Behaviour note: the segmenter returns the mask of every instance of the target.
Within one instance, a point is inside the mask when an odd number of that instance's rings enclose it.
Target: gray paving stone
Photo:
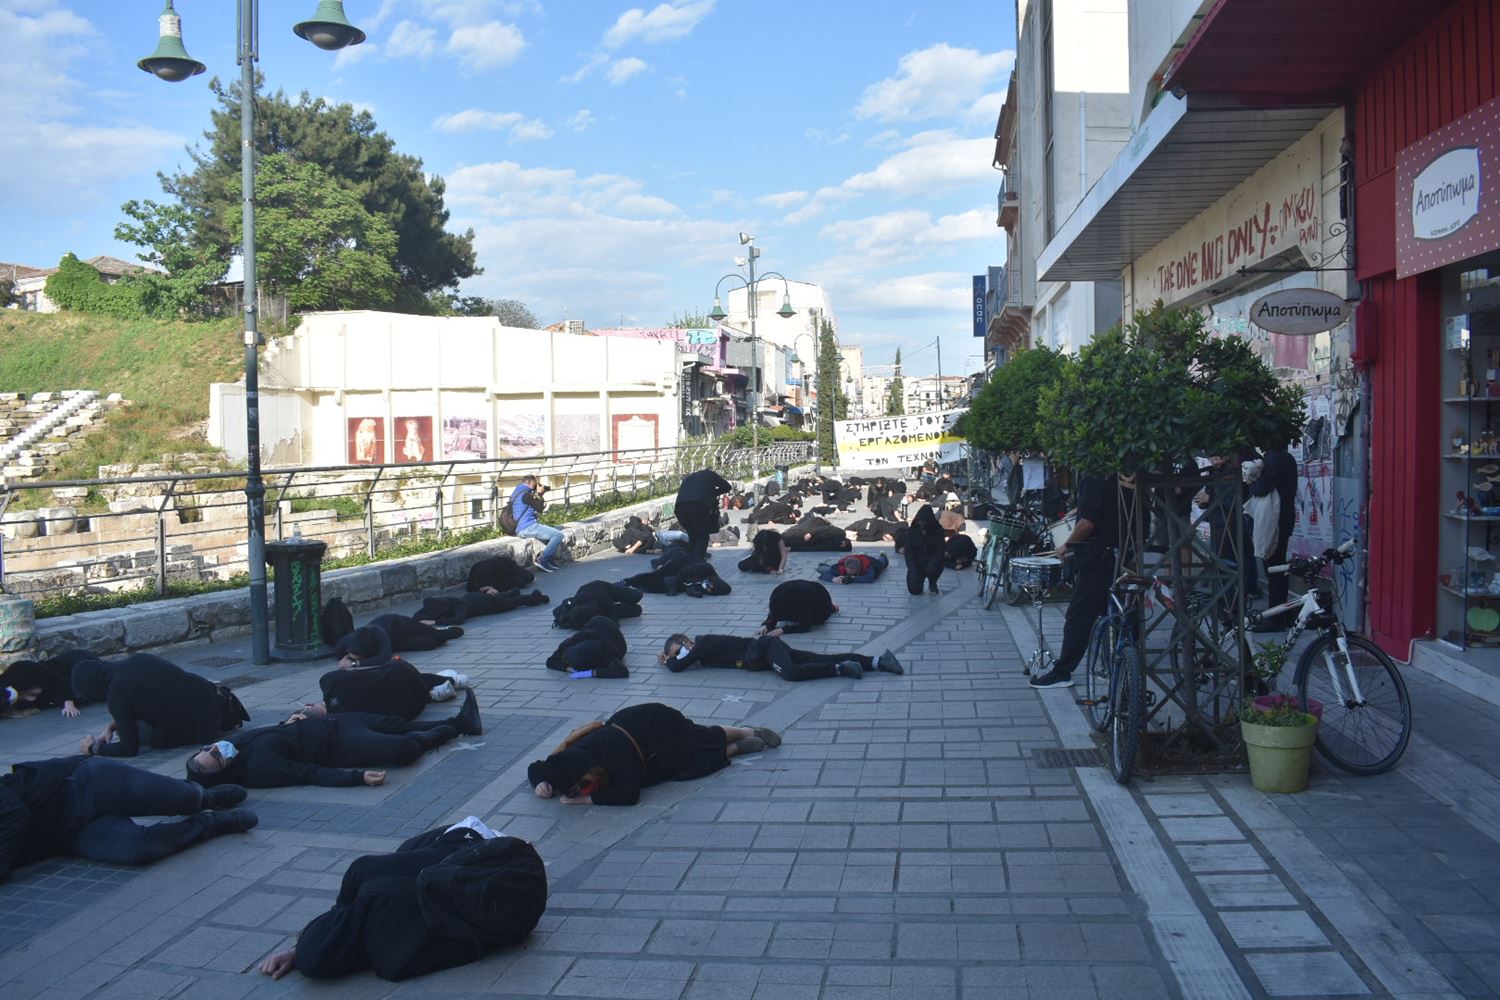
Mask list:
[[[1253,953],[1245,956],[1268,995],[1275,997],[1326,997],[1364,995],[1370,993],[1370,989],[1344,958],[1336,951]]]
[[[1330,942],[1311,917],[1301,910],[1246,910],[1221,912],[1219,916],[1231,936],[1240,947],[1248,949],[1287,948],[1330,948]]]
[[[1269,906],[1292,907],[1297,905],[1297,901],[1287,890],[1281,878],[1274,874],[1230,874],[1226,875],[1201,875],[1197,880],[1214,907],[1265,907]]]

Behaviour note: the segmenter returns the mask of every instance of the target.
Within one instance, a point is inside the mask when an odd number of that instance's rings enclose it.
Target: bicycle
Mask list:
[[[1152,579],[1125,572],[1111,585],[1108,608],[1093,627],[1085,660],[1085,695],[1082,700],[1091,726],[1095,731],[1107,732],[1111,772],[1118,783],[1127,783],[1133,773],[1148,708],[1153,698],[1146,688],[1140,643],[1145,594],[1153,585]]]
[[[1029,524],[1014,513],[1006,512],[991,516],[985,546],[975,564],[979,584],[979,594],[986,610],[993,608],[995,602],[1002,590],[1009,596],[1012,589],[1009,577],[1009,561],[1018,549]]]

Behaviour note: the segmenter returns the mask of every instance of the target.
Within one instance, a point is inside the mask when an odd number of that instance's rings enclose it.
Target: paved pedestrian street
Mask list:
[[[1035,645],[1031,611],[981,609],[972,572],[945,574],[941,596],[907,596],[899,560],[874,586],[831,587],[843,610],[826,626],[788,641],[811,650],[896,651],[908,673],[788,684],[773,674],[697,669],[674,675],[655,663],[663,638],[674,631],[750,634],[779,578],[739,574],[744,548],[713,553],[734,594],[721,598],[647,596],[643,617],[621,623],[630,645],[628,680],[572,680],[541,665],[561,637],[545,607],[474,621],[463,639],[410,659],[425,669],[457,668],[473,677],[487,732],[449,744],[376,788],[252,790],[261,824],[138,871],[57,858],[0,884],[0,995],[9,1000],[80,998],[444,997],[594,997],[615,1000],[1081,1000],[1085,998],[1494,997],[1500,989],[1500,776],[1494,735],[1500,712],[1408,671],[1419,724],[1410,752],[1393,774],[1357,780],[1315,764],[1312,790],[1289,798],[1254,793],[1245,774],[1141,779],[1121,788],[1104,768],[1056,752],[1093,747],[1073,690],[1031,691],[1019,665]],[[256,966],[330,903],[349,861],[472,812],[500,831],[532,840],[549,866],[551,903],[530,941],[470,966],[397,985],[363,975],[335,982],[263,978]],[[641,701],[666,701],[699,722],[772,726],[786,741],[706,779],[649,788],[636,808],[576,807],[534,797],[524,770],[578,724]],[[179,647],[166,655],[212,679],[230,679],[260,725],[312,697],[330,661],[251,668],[243,646]],[[105,721],[98,705],[74,721],[50,714],[0,723],[5,762],[70,753]],[[556,600],[592,578],[616,580],[646,567],[646,556],[592,558],[537,581]],[[186,752],[151,752],[139,763],[180,776]],[[789,576],[812,578],[825,553],[793,554]],[[1046,628],[1060,631],[1060,610],[1045,613]]]

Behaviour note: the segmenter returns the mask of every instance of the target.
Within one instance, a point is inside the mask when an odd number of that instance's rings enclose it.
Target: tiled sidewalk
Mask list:
[[[0,986],[5,999],[84,997],[509,997],[691,998],[697,1000],[1110,998],[1324,996],[1339,990],[1372,996],[1491,996],[1496,928],[1492,832],[1471,820],[1484,801],[1453,807],[1415,783],[1426,743],[1396,775],[1349,782],[1319,770],[1314,791],[1284,803],[1250,792],[1243,776],[1163,780],[1121,789],[1099,768],[1058,768],[1035,752],[1087,745],[1071,692],[1031,692],[1018,666],[1034,641],[1023,617],[978,608],[972,573],[946,575],[941,597],[906,595],[899,564],[874,586],[833,588],[844,611],[822,630],[789,639],[810,649],[895,648],[910,673],[788,684],[771,675],[705,669],[673,675],[654,663],[667,633],[753,631],[777,578],[743,576],[733,567],[745,548],[714,552],[735,593],[722,599],[647,596],[644,617],[623,623],[633,675],[626,681],[571,681],[540,666],[560,638],[545,607],[478,621],[461,641],[412,659],[425,668],[455,667],[473,676],[489,729],[484,736],[451,745],[377,789],[290,789],[252,793],[264,821],[255,832],[206,844],[139,873],[70,862],[23,873],[0,889]],[[260,978],[254,966],[328,903],[349,860],[470,812],[535,843],[550,867],[550,908],[530,942],[474,965],[397,986],[365,975],[334,984]],[[783,729],[786,743],[701,781],[656,787],[633,809],[567,807],[535,799],[524,783],[524,766],[579,722],[646,699],[667,701],[702,722],[751,722]],[[258,723],[313,695],[323,664],[252,669],[235,646],[183,648],[177,659],[238,658],[200,673],[258,678],[241,691]],[[71,752],[81,735],[103,724],[97,708],[78,721],[43,716],[0,723],[5,761]],[[644,557],[594,559],[538,582],[556,597],[595,577],[615,580],[645,567]],[[142,763],[179,775],[183,754],[151,754]],[[791,575],[809,577],[826,554],[795,554]],[[1345,843],[1354,828],[1382,831],[1364,843]],[[1418,893],[1418,874],[1442,888]],[[1395,821],[1421,810],[1423,825]]]

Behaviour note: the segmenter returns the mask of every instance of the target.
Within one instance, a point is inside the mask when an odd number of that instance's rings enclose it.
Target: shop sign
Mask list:
[[[1269,332],[1290,336],[1308,336],[1334,329],[1348,320],[1351,310],[1349,304],[1338,295],[1323,290],[1310,288],[1292,288],[1273,292],[1259,298],[1251,305],[1249,318],[1252,323]]]
[[[1396,239],[1397,277],[1404,278],[1458,262],[1500,248],[1500,203],[1494,186],[1500,182],[1500,99],[1495,99],[1399,151],[1396,166]]]

